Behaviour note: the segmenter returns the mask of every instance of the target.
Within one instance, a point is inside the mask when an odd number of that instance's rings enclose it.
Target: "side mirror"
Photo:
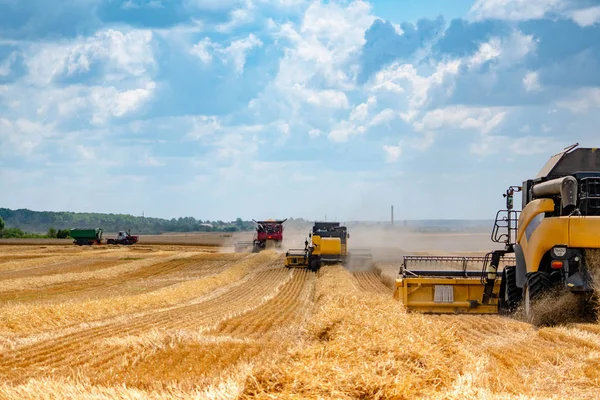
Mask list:
[[[309,238],[312,238],[312,233],[309,233],[308,237],[309,235]]]
[[[347,237],[348,238],[350,238],[350,234],[348,232]]]

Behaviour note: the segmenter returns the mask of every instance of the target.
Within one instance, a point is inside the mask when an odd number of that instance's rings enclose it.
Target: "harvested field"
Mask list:
[[[229,254],[217,246],[171,242],[158,245],[144,244],[128,247],[97,247],[21,245],[0,245],[0,398],[38,399],[53,398],[125,398],[148,399],[222,398],[398,398],[596,398],[600,388],[600,323],[587,323],[538,328],[517,319],[498,316],[438,316],[407,313],[392,297],[389,275],[396,271],[397,263],[381,264],[377,270],[350,272],[339,266],[328,266],[315,273],[302,269],[283,269],[283,255],[272,250],[256,254]]]

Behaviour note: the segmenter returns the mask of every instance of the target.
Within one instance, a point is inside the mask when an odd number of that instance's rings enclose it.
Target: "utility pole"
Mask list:
[[[391,226],[394,226],[394,207],[395,206],[391,205]]]

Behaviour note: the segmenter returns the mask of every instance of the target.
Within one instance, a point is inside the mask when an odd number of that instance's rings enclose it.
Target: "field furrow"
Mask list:
[[[97,367],[115,359],[119,352],[125,353],[128,349],[118,348],[102,350],[103,344],[98,342],[107,338],[140,335],[153,329],[167,330],[180,329],[205,329],[230,316],[258,306],[288,277],[289,271],[281,269],[273,269],[259,272],[246,282],[221,295],[201,303],[179,307],[117,322],[107,325],[78,332],[0,355],[0,364],[7,374],[9,369],[16,373],[11,376],[22,377],[29,373],[41,373],[47,368],[57,369],[63,367],[67,370],[71,366],[82,366],[91,362]]]
[[[308,305],[308,294],[311,289],[309,282],[314,281],[315,274],[310,273],[307,269],[292,270],[293,276],[291,280],[283,287],[275,297],[265,304],[250,312],[244,314],[240,316],[223,321],[215,331],[216,333],[235,336],[257,338],[263,338],[266,333],[274,329],[283,327],[288,328],[294,324],[295,317],[301,314]]]
[[[354,271],[353,274],[357,280],[361,289],[365,291],[383,294],[390,294],[392,290],[382,282],[378,273],[374,271]]]
[[[165,261],[161,262],[158,258],[156,263],[119,274],[114,274],[104,277],[88,273],[98,269],[119,266],[133,260],[105,260],[93,263],[82,263],[82,267],[86,268],[87,279],[73,280],[72,275],[68,275],[69,279],[64,282],[51,283],[27,289],[0,291],[0,301],[35,301],[45,299],[57,299],[76,295],[80,298],[100,298],[110,296],[116,292],[120,295],[135,293],[146,292],[160,288],[182,280],[198,279],[215,274],[225,269],[232,262],[225,260],[213,260],[210,254]]]
[[[570,323],[552,327],[535,327],[516,316],[484,315],[430,315],[408,312],[392,296],[392,291],[384,282],[387,276],[376,271],[351,271],[341,266],[325,266],[317,274],[305,269],[284,269],[283,254],[274,251],[246,254],[227,253],[215,247],[207,253],[199,246],[169,245],[124,247],[12,246],[0,258],[0,398],[166,398],[217,398],[225,392],[228,398],[487,398],[597,398],[600,385],[600,323]]]

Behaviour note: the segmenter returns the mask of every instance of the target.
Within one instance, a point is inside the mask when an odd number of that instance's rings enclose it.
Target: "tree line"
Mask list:
[[[256,223],[238,218],[234,221],[227,222],[219,220],[215,221],[196,219],[192,217],[184,217],[169,219],[135,216],[123,214],[86,213],[64,212],[36,211],[25,209],[12,210],[5,208],[0,208],[0,217],[3,221],[0,231],[0,237],[33,237],[66,238],[71,228],[101,228],[106,232],[116,232],[120,230],[131,230],[131,234],[156,234],[174,232],[234,232],[253,231]],[[301,226],[311,225],[307,220],[290,218],[284,225]]]

